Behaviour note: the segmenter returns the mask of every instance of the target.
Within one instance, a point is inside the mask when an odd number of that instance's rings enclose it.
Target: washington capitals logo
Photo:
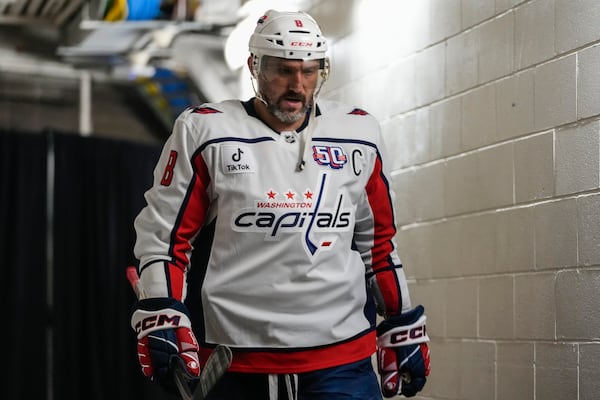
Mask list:
[[[232,228],[239,232],[263,232],[267,241],[277,241],[285,234],[303,232],[302,239],[306,252],[313,256],[320,250],[326,250],[332,247],[337,236],[336,232],[351,230],[352,214],[351,209],[344,207],[344,194],[338,193],[332,206],[325,206],[328,173],[322,173],[315,189],[307,189],[301,192],[297,193],[290,189],[282,190],[280,194],[273,189],[266,191],[266,200],[257,201],[254,207],[241,210],[232,217]]]

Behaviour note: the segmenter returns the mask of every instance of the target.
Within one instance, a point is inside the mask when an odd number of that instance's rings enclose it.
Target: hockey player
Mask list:
[[[248,64],[257,95],[248,101],[235,100],[206,104],[186,110],[178,118],[156,166],[153,186],[145,195],[147,204],[135,220],[140,278],[149,299],[136,303],[131,322],[137,334],[139,359],[144,374],[160,382],[168,380],[169,358],[181,356],[191,377],[197,376],[206,357],[217,344],[229,345],[234,355],[229,370],[209,394],[210,399],[230,400],[305,399],[379,399],[400,393],[412,397],[423,388],[429,371],[429,354],[423,306],[412,308],[405,275],[396,250],[393,199],[379,126],[374,117],[359,108],[316,99],[319,91],[330,74],[327,43],[314,19],[304,12],[268,11],[260,18],[250,39]],[[185,305],[187,274],[190,268],[206,268],[199,295],[202,320],[192,325]],[[201,230],[212,232],[207,266],[189,265],[194,242]],[[381,385],[371,365],[371,356],[377,351]],[[377,311],[384,319],[377,327]]]

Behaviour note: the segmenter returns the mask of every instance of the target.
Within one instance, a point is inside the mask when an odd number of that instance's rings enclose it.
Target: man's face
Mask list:
[[[261,62],[260,74],[258,78],[259,90],[267,104],[267,110],[283,123],[293,123],[303,118],[310,103],[318,81],[320,61],[316,60],[303,61],[299,60],[291,60],[263,55]]]

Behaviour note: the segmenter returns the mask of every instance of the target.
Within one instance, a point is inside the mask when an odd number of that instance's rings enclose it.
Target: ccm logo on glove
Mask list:
[[[180,325],[181,316],[179,315],[157,314],[159,315],[152,315],[141,320],[136,323],[134,329],[137,334],[141,332],[152,328],[156,328],[177,327]]]
[[[155,298],[157,299],[148,299],[139,301],[135,310],[132,316],[131,325],[137,335],[137,338],[140,339],[152,332],[167,329],[171,329],[183,327],[191,328],[191,322],[188,316],[187,308],[181,303],[172,299]]]
[[[410,312],[402,315],[390,318],[384,321],[378,326],[377,331],[378,336],[377,341],[378,347],[394,347],[418,344],[428,342],[429,338],[427,334],[426,323],[426,317],[423,313],[422,305]]]
[[[193,333],[187,309],[184,304],[172,298],[149,298],[138,301],[135,305],[132,317],[131,324],[137,335],[138,343],[138,359],[144,375],[159,383],[169,391],[177,392],[171,373],[173,359],[179,358],[183,364],[186,372],[191,379],[200,376],[199,345]]]
[[[416,340],[422,338],[427,337],[426,329],[426,325],[422,325],[408,330],[392,331],[389,338],[389,343],[392,345],[396,345],[404,343],[410,340]]]

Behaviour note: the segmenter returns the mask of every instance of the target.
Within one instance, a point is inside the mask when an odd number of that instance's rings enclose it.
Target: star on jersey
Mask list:
[[[273,191],[271,188],[266,194],[268,200],[273,200],[277,198],[278,193]],[[295,199],[296,193],[291,190],[288,190],[284,195],[286,199],[291,200]],[[301,195],[304,196],[305,201],[306,200],[311,200],[313,196],[313,192],[311,192],[309,188]]]

